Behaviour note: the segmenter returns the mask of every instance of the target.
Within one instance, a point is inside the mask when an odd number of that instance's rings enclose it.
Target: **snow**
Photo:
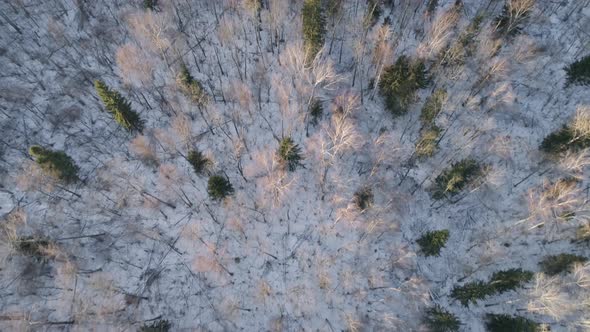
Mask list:
[[[582,1],[538,2],[520,36],[504,43],[498,54],[491,57],[484,51],[485,33],[502,8],[500,1],[467,1],[453,38],[481,11],[486,11],[476,53],[468,59],[457,80],[442,70],[435,79],[436,87],[447,89],[449,98],[435,123],[445,131],[434,157],[409,164],[420,130],[419,112],[434,86],[421,90],[407,115],[395,118],[385,111],[380,97],[366,88],[376,69],[371,63],[373,39],[366,37],[366,51],[352,87],[355,42],[361,39],[364,2],[346,1],[331,55],[326,55],[319,65],[332,63],[340,80],[312,91],[323,102],[324,114],[319,124],[306,129],[304,115],[314,76],[300,71],[288,54],[300,40],[300,5],[285,1],[277,26],[285,42],[270,47],[270,13],[264,8],[259,41],[254,27],[258,19],[244,7],[231,8],[232,1],[161,1],[160,11],[152,14],[166,24],[157,36],[172,45],[165,54],[128,25],[130,13],[144,13],[139,2],[114,1],[84,2],[67,0],[50,2],[12,1],[0,3],[0,10],[21,28],[18,34],[1,15],[0,54],[0,122],[3,132],[0,169],[0,188],[0,216],[16,208],[26,213],[26,222],[18,224],[19,235],[42,235],[55,240],[62,253],[42,264],[14,253],[6,254],[0,273],[0,329],[12,330],[21,325],[43,330],[132,330],[157,316],[170,321],[174,330],[233,331],[425,331],[421,321],[425,308],[438,303],[461,319],[463,331],[484,331],[483,319],[486,313],[518,314],[549,325],[552,331],[584,331],[579,323],[589,315],[585,308],[557,318],[526,310],[533,285],[485,299],[466,308],[449,296],[453,287],[475,280],[487,280],[493,272],[514,267],[539,272],[538,262],[548,254],[571,252],[590,257],[588,246],[570,242],[582,216],[569,224],[530,229],[528,192],[566,173],[537,150],[543,138],[570,120],[580,105],[590,105],[588,86],[565,87],[564,66],[589,53],[590,13]],[[82,182],[63,189],[36,183],[34,189],[23,188],[21,176],[29,163],[27,148],[34,143],[66,151],[79,164]],[[101,79],[127,97],[146,122],[145,134],[153,143],[159,165],[146,164],[129,146],[135,135],[124,132],[103,109],[93,87],[92,80]],[[423,15],[424,5],[414,12],[413,2],[396,1],[394,10],[386,9],[375,29],[390,15],[395,45],[389,64],[402,54],[415,56],[433,21]],[[436,176],[447,166],[468,156],[490,166],[492,171],[481,185],[468,188],[452,201],[433,201],[429,191]],[[236,193],[221,203],[210,200],[207,194],[207,177],[194,173],[184,156],[194,146],[213,157],[213,171],[227,175]],[[114,54],[124,43],[133,43],[154,63],[152,81],[125,85]],[[337,95],[358,95],[362,83],[364,96],[343,122],[350,126],[351,147],[334,151],[332,138],[338,125],[331,105]],[[215,99],[205,110],[198,110],[175,86],[180,57]],[[282,173],[272,161],[280,137],[290,135],[304,152],[304,166],[291,173]],[[450,229],[450,238],[438,257],[423,257],[415,240],[428,230]],[[355,190],[370,185],[375,195],[374,206],[362,214],[350,206]],[[505,60],[507,68],[472,95],[487,66]],[[173,127],[174,118],[184,114],[190,119],[191,142]],[[539,49],[529,58],[517,56],[520,47],[529,43]],[[228,40],[222,40],[219,25],[236,23]],[[63,113],[73,107],[81,109],[80,117],[69,121]],[[580,186],[587,198],[588,174],[585,169]],[[441,1],[437,13],[450,9],[454,1]],[[54,125],[47,120],[51,114],[58,119]]]

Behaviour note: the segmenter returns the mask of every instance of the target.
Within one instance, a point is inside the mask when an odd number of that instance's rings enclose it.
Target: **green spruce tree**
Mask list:
[[[79,179],[77,174],[79,169],[71,157],[70,157],[63,151],[55,151],[38,146],[30,146],[29,152],[35,159],[36,162],[44,172],[58,180],[62,181],[66,183],[70,183],[78,181]]]
[[[417,242],[421,248],[422,253],[426,256],[436,256],[440,255],[440,251],[445,245],[449,237],[449,230],[439,230],[437,231],[432,231],[428,232],[418,239]]]
[[[180,87],[184,94],[192,100],[197,106],[202,107],[206,106],[209,101],[209,97],[205,91],[201,83],[193,77],[189,70],[187,66],[183,63],[180,68],[178,75],[178,83]]]
[[[289,137],[286,137],[281,140],[277,153],[280,160],[287,169],[292,172],[296,170],[297,166],[301,165],[301,161],[303,160],[300,147]]]
[[[483,299],[488,296],[493,294],[494,290],[489,284],[483,281],[477,281],[473,282],[467,283],[462,286],[455,286],[451,292],[451,297],[455,299],[460,301],[463,306],[468,306],[469,302],[477,303],[477,300]]]
[[[457,194],[476,179],[483,174],[482,166],[472,159],[465,159],[453,164],[450,168],[445,169],[435,180],[435,184],[432,195],[434,199],[440,199]]]
[[[453,314],[438,305],[433,307],[426,310],[426,313],[424,318],[424,322],[431,332],[454,332],[459,331],[460,326],[460,322],[458,318]]]
[[[131,103],[124,98],[118,91],[112,90],[101,80],[95,80],[95,88],[106,109],[122,127],[131,132],[135,131],[138,132],[142,132],[143,128],[143,122],[138,113],[137,113],[131,109]]]
[[[157,320],[150,323],[147,323],[141,326],[139,331],[142,332],[166,332],[170,331],[171,325],[169,321],[167,320]]]
[[[379,91],[384,100],[386,109],[395,116],[402,115],[406,113],[409,106],[414,100],[417,90],[424,88],[428,85],[429,81],[425,65],[422,61],[411,62],[406,56],[401,56],[394,64],[386,68],[379,83]]]
[[[534,322],[523,317],[517,316],[512,316],[501,314],[487,314],[486,317],[486,321],[485,323],[487,331],[492,332],[540,332],[540,327],[538,323]]]
[[[211,162],[203,153],[196,149],[189,151],[187,158],[187,159],[197,174],[202,174],[210,166]]]
[[[220,200],[230,195],[234,192],[233,186],[231,184],[228,179],[223,176],[219,175],[214,175],[209,178],[208,182],[208,186],[207,190],[210,197],[215,200]]]
[[[496,272],[492,275],[489,283],[496,293],[501,293],[506,291],[513,290],[517,288],[530,281],[533,277],[533,273],[529,271],[525,271],[519,268],[510,269]]]
[[[551,276],[557,275],[563,272],[571,271],[572,267],[577,263],[583,263],[589,260],[585,257],[577,255],[565,253],[562,254],[546,256],[540,263],[541,268],[544,273]]]
[[[567,76],[567,81],[566,85],[576,84],[577,85],[590,85],[590,54],[581,59],[570,64],[565,69]]]
[[[323,47],[326,30],[325,25],[325,19],[322,6],[322,0],[304,0],[302,12],[302,29],[304,44],[307,56],[306,60],[309,64]]]

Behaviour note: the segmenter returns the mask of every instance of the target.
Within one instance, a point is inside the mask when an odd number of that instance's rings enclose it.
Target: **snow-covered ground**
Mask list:
[[[590,53],[590,4],[589,0],[537,1],[517,37],[495,41],[491,36],[493,21],[501,12],[504,1],[465,0],[458,22],[438,35],[434,26],[456,1],[441,0],[435,13],[426,16],[426,1],[384,0],[380,20],[365,30],[366,1],[343,1],[339,15],[328,17],[324,51],[311,68],[304,66],[301,48],[301,1],[265,0],[259,15],[250,5],[256,1],[161,0],[156,12],[143,9],[143,1],[7,0],[0,2],[0,215],[3,219],[2,262],[0,269],[0,330],[135,330],[145,322],[164,318],[172,324],[171,330],[226,331],[427,331],[421,320],[425,309],[437,303],[459,317],[463,331],[483,331],[485,313],[517,314],[548,325],[552,331],[583,331],[589,320],[588,290],[568,283],[569,277],[552,280],[560,313],[539,309],[536,283],[464,306],[450,297],[451,288],[466,282],[488,279],[493,272],[515,267],[539,273],[538,262],[546,255],[569,253],[590,257],[588,244],[572,243],[577,227],[587,222],[588,170],[566,168],[539,152],[541,139],[571,120],[579,107],[590,105],[588,86],[565,86],[564,66]],[[378,92],[368,88],[370,80],[401,55],[425,58],[434,80],[429,87],[421,90],[406,116],[394,117],[386,111]],[[576,198],[577,217],[566,222],[534,214],[534,195],[547,183],[572,174],[581,179]],[[429,191],[436,176],[447,166],[468,156],[491,168],[484,179],[450,200],[433,201]],[[419,114],[426,98],[437,88],[446,89],[449,97],[435,123],[444,130],[435,156],[418,161],[412,158],[420,130]],[[52,183],[36,170],[27,148],[34,144],[66,151],[80,167],[81,182],[67,186]],[[93,87],[96,78],[121,92],[146,121],[144,134],[128,134],[106,113]],[[437,43],[451,44],[478,14],[484,15],[481,31],[476,37],[474,54],[461,67],[436,68]],[[221,203],[207,195],[207,176],[195,174],[185,157],[194,146],[214,160],[211,172],[226,175],[236,191]],[[11,234],[44,236],[55,243],[45,261],[17,254],[7,240]],[[176,87],[179,64],[185,63],[212,98],[207,107],[199,109]],[[303,151],[303,167],[285,173],[274,159],[279,139],[290,135]],[[415,240],[429,230],[449,229],[450,237],[440,256],[423,257]],[[369,186],[375,195],[373,207],[361,212],[352,204],[355,191]],[[321,99],[325,111],[318,124],[310,124],[306,109],[311,97]],[[386,17],[391,22],[385,42],[386,56],[380,64],[373,52]],[[498,52],[493,51],[494,42],[502,43]],[[342,105],[345,114],[334,113]]]

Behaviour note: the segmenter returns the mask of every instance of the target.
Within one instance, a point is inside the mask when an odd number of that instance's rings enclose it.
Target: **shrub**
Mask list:
[[[437,256],[440,254],[440,250],[444,247],[449,237],[449,230],[439,230],[437,231],[432,231],[428,232],[418,239],[417,242],[420,245],[422,253],[423,253],[427,256]]]
[[[553,276],[561,273],[565,271],[570,271],[572,267],[575,263],[583,263],[587,261],[586,257],[566,253],[562,253],[562,254],[546,256],[540,263],[542,271],[548,275]]]
[[[363,187],[355,192],[354,195],[353,201],[357,208],[362,211],[368,208],[373,204],[374,196],[371,188],[369,187]]]
[[[493,274],[489,283],[496,293],[501,293],[506,291],[513,290],[521,286],[525,283],[530,281],[533,277],[533,273],[529,271],[524,271],[519,268],[517,269],[510,269],[496,272]]]
[[[201,174],[210,166],[211,162],[203,153],[196,149],[195,150],[191,150],[188,154],[187,159],[197,174]]]
[[[286,137],[281,140],[277,153],[280,160],[289,171],[294,171],[301,162],[302,158],[301,154],[301,150],[298,145],[294,143],[290,137]]]
[[[570,64],[565,69],[567,76],[566,85],[574,84],[579,85],[590,85],[590,54],[581,59]]]
[[[302,30],[305,47],[308,56],[306,61],[311,62],[323,46],[326,29],[325,28],[325,19],[322,8],[322,0],[305,0],[303,4],[302,13]]]
[[[168,332],[170,329],[171,325],[169,321],[167,320],[158,320],[156,321],[155,321],[150,324],[144,324],[144,325],[140,327],[140,331],[143,332]]]
[[[421,130],[419,139],[416,145],[416,157],[421,158],[431,157],[435,153],[437,146],[437,142],[442,129],[434,125],[429,128]]]
[[[317,99],[313,99],[310,105],[310,110],[309,110],[311,118],[311,123],[315,125],[318,123],[323,113],[323,107],[321,101]]]
[[[95,80],[95,88],[107,111],[112,114],[116,122],[129,131],[143,132],[143,122],[137,113],[131,109],[131,105],[119,92],[112,90],[103,82],[99,80]]]
[[[485,321],[486,329],[490,332],[534,332],[539,331],[539,324],[536,323],[523,317],[517,316],[512,317],[512,316],[501,314],[487,314],[486,317],[486,323]]]
[[[426,313],[424,321],[431,332],[453,332],[458,331],[460,326],[460,322],[456,316],[437,305],[433,307],[426,310]]]
[[[432,95],[428,97],[422,109],[420,117],[423,126],[433,125],[435,119],[441,111],[444,103],[447,97],[447,92],[442,89],[436,89]]]
[[[208,193],[211,198],[216,200],[220,200],[226,197],[234,192],[233,186],[231,184],[228,179],[220,175],[214,175],[209,178],[208,183]]]
[[[79,169],[71,157],[69,157],[64,151],[54,151],[38,146],[31,146],[28,152],[34,157],[36,162],[44,172],[58,180],[64,181],[66,183],[71,183],[79,180],[77,174]]]
[[[428,84],[427,72],[424,63],[420,61],[411,62],[406,56],[401,56],[394,64],[385,68],[381,79],[379,83],[380,93],[384,98],[386,109],[396,116],[406,114],[408,106],[414,101],[416,91],[421,88],[425,88]]]
[[[483,174],[482,168],[474,159],[465,159],[453,164],[451,167],[444,170],[435,180],[435,185],[433,189],[433,199],[441,199],[449,195],[453,196],[457,194],[476,179]]]
[[[468,306],[469,302],[476,303],[478,299],[483,299],[488,296],[493,294],[494,292],[493,288],[487,283],[482,281],[475,281],[463,285],[454,287],[451,293],[451,297],[455,299],[460,301],[463,306]]]
[[[209,98],[203,87],[201,83],[193,77],[188,69],[185,64],[181,64],[180,71],[177,80],[180,87],[184,94],[192,100],[196,104],[200,107],[203,107],[208,104]]]

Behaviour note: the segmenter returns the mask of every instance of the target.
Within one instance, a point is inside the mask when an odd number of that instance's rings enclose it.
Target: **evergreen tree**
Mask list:
[[[437,142],[442,129],[433,124],[430,128],[423,128],[420,133],[420,137],[416,146],[416,154],[417,158],[422,158],[431,157],[435,153],[437,146]]]
[[[315,125],[318,123],[323,113],[323,107],[321,101],[317,99],[313,99],[310,105],[310,107],[311,123]]]
[[[567,75],[567,79],[566,86],[571,84],[582,85],[590,85],[590,54],[581,59],[570,64],[565,69]]]
[[[455,163],[449,168],[445,169],[435,180],[435,185],[433,189],[433,199],[441,199],[449,195],[455,195],[458,193],[474,180],[483,174],[482,168],[474,159],[465,159],[456,163]]]
[[[286,137],[281,140],[277,153],[279,158],[289,171],[294,171],[300,165],[303,158],[301,154],[301,149],[290,137]]]
[[[144,324],[144,325],[140,327],[140,332],[166,332],[170,331],[171,323],[167,320],[158,320],[148,324]]]
[[[540,149],[545,152],[551,154],[558,154],[566,151],[571,148],[574,137],[573,133],[568,126],[564,125],[562,128],[552,133],[545,138],[540,145]]]
[[[144,8],[149,10],[154,11],[156,8],[157,4],[157,0],[144,0],[143,5],[144,3]]]
[[[211,198],[215,200],[220,200],[230,195],[234,192],[233,186],[231,184],[228,179],[220,175],[214,175],[209,178],[208,183],[208,193]]]
[[[435,119],[442,110],[443,103],[444,103],[447,97],[447,91],[442,89],[438,89],[433,92],[433,94],[427,98],[421,112],[420,119],[423,126],[428,126],[434,124]]]
[[[523,317],[517,316],[513,317],[508,315],[500,314],[501,315],[493,314],[487,314],[486,317],[486,329],[490,332],[535,332],[540,331],[539,324],[527,319]]]
[[[71,183],[79,180],[77,174],[79,169],[71,157],[70,157],[63,151],[55,151],[38,146],[30,146],[29,152],[35,159],[36,163],[41,167],[41,169],[51,176],[66,183]]]
[[[501,293],[506,291],[513,290],[521,286],[525,283],[529,282],[533,277],[533,273],[529,271],[524,271],[520,268],[514,269],[515,268],[496,272],[491,276],[490,285],[496,293]]]
[[[302,12],[303,28],[303,37],[307,56],[307,62],[311,62],[323,46],[326,31],[325,26],[325,18],[323,13],[322,2],[321,0],[304,0]]]
[[[583,263],[587,261],[587,258],[582,256],[571,254],[566,253],[562,253],[562,254],[546,256],[540,263],[542,271],[548,275],[553,276],[561,273],[566,271],[570,271],[574,264],[579,263]]]
[[[141,132],[143,129],[143,122],[137,113],[131,109],[131,103],[124,98],[118,91],[112,90],[103,82],[99,80],[95,80],[95,88],[107,111],[112,114],[116,122],[129,131],[134,131]]]
[[[202,174],[207,168],[211,163],[211,162],[203,153],[196,149],[195,150],[191,150],[188,154],[187,159],[197,174]]]
[[[413,102],[417,90],[421,88],[425,88],[429,82],[425,65],[422,61],[412,62],[405,56],[401,56],[394,64],[386,68],[379,83],[380,93],[384,98],[386,109],[396,116],[405,114],[409,105]]]
[[[418,239],[417,242],[420,245],[422,253],[427,256],[436,256],[440,255],[440,251],[445,245],[449,237],[449,230],[439,230],[437,231],[432,231],[428,232]]]
[[[455,299],[460,301],[463,306],[468,306],[469,302],[476,303],[478,299],[483,299],[488,296],[493,294],[494,290],[488,283],[481,281],[475,281],[463,285],[454,287],[451,293],[451,297]]]
[[[460,323],[457,317],[440,306],[436,305],[434,307],[427,309],[424,321],[431,332],[454,332],[459,331]]]
[[[528,17],[531,11],[531,7],[521,6],[512,6],[510,2],[515,0],[507,0],[503,8],[502,14],[495,19],[496,29],[496,34],[499,36],[505,36],[512,37],[518,34],[523,30],[521,26]]]
[[[382,13],[382,10],[378,0],[367,0],[367,11],[365,15],[364,22],[366,27],[370,27],[374,25],[378,20]]]
[[[368,208],[373,204],[374,196],[371,188],[369,187],[363,187],[355,192],[354,195],[353,201],[359,210],[363,211]]]
[[[209,97],[205,91],[201,83],[192,76],[187,66],[183,63],[180,68],[178,76],[178,83],[182,90],[184,94],[200,107],[206,106],[209,101]]]

